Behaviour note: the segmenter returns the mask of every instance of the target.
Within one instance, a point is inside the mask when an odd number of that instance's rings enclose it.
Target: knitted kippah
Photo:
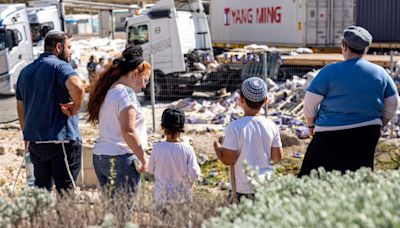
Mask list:
[[[258,77],[252,77],[247,79],[243,82],[241,87],[241,91],[244,97],[253,102],[259,102],[264,100],[267,96],[267,86],[265,82],[260,78]]]
[[[48,32],[47,33],[45,36],[45,39],[48,37],[55,35],[65,35],[65,32],[58,30],[51,30]]]

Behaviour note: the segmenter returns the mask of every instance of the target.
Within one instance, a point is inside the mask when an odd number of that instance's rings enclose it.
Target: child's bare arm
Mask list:
[[[217,156],[219,160],[220,160],[226,165],[234,165],[236,161],[238,152],[236,150],[232,150],[224,148],[223,148],[219,142],[215,141],[214,144],[214,148]]]
[[[282,147],[271,147],[271,160],[274,162],[272,163],[277,163],[282,160],[283,155],[283,151]]]

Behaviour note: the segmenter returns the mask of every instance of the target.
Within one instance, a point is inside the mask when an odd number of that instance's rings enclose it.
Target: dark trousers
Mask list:
[[[53,143],[37,144],[30,141],[29,148],[32,163],[34,164],[35,186],[48,189],[50,191],[52,187],[52,179],[54,181],[57,191],[66,190],[73,187],[72,182],[68,173],[64,159],[64,155],[61,142],[57,144]],[[64,143],[66,153],[70,171],[75,181],[79,173],[81,165],[81,160],[82,146],[81,142],[71,141],[68,143]]]
[[[327,171],[337,170],[343,173],[348,170],[350,171],[354,171],[362,167],[368,167],[373,169],[375,149],[380,136],[381,125],[371,125],[362,127],[344,130],[321,132],[316,132],[307,149],[302,165],[301,169],[298,175],[300,177],[310,174],[311,170],[322,167]]]

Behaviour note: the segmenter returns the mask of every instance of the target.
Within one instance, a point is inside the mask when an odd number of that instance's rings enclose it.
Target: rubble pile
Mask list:
[[[259,54],[265,52],[271,53],[278,52],[283,55],[290,55],[307,54],[311,54],[314,52],[308,48],[300,48],[294,49],[290,48],[286,49],[282,48],[270,47],[266,45],[251,44],[243,47],[244,48],[235,48],[216,56],[216,60],[220,63],[242,63],[244,64],[251,61],[255,61],[257,62],[261,61]]]
[[[304,121],[302,110],[306,86],[309,82],[315,76],[317,72],[310,72],[305,79],[295,76],[292,79],[278,85],[273,81],[269,79],[267,83],[269,90],[269,100],[268,115],[285,133],[289,137],[284,137],[288,145],[296,145],[300,144],[291,136],[298,138],[308,138],[308,130]],[[213,100],[202,100],[190,98],[181,99],[170,104],[170,106],[178,107],[184,110],[187,116],[187,124],[218,124],[224,126],[230,122],[243,116],[243,110],[238,106],[239,96],[239,92],[237,91],[228,96]],[[264,114],[266,110],[262,109],[260,113]]]

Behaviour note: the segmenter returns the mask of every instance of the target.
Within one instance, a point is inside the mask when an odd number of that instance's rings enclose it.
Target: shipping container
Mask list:
[[[365,28],[370,32],[373,37],[373,42],[400,42],[400,0],[356,0],[356,24]]]
[[[224,46],[229,47],[238,44],[245,45],[254,43],[281,46],[333,47],[339,47],[341,42],[342,32],[345,27],[355,24],[355,4],[354,0],[282,0],[278,1],[274,0],[211,0],[210,5],[210,23],[212,39],[213,43],[218,47]]]

